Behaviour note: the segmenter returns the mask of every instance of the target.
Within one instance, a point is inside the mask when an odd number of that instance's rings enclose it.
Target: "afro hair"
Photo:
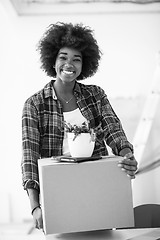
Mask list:
[[[41,67],[46,73],[47,75],[52,77],[56,77],[56,72],[53,67],[55,63],[57,55],[60,49],[64,47],[68,47],[73,48],[81,52],[83,61],[82,70],[81,74],[79,75],[77,79],[80,80],[93,76],[97,70],[99,65],[99,61],[101,57],[101,52],[99,48],[96,40],[93,35],[93,31],[87,26],[83,26],[83,24],[77,24],[57,22],[56,24],[50,24],[46,31],[40,40],[37,49],[40,53]]]

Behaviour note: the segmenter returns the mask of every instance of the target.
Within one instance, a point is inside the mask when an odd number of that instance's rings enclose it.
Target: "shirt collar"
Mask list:
[[[51,80],[44,88],[44,94],[45,98],[51,97],[55,100],[57,100],[57,96],[53,86],[55,80]],[[75,84],[74,91],[79,94],[81,94],[81,90],[80,83],[76,81]]]
[[[52,87],[52,96],[54,100],[57,100],[57,97],[54,87]]]
[[[74,88],[74,92],[76,92],[79,96],[81,93],[81,84],[80,83],[76,81],[75,84]]]
[[[80,96],[83,95],[86,97],[93,94],[91,92],[89,89],[88,87],[87,89],[87,85],[85,85],[76,81],[75,85],[74,90],[75,93]]]
[[[54,80],[51,80],[44,88],[44,94],[45,98],[52,97],[53,99],[57,99],[57,97],[55,91],[53,87]]]

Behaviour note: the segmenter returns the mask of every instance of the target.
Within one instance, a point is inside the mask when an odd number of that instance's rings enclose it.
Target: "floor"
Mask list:
[[[0,240],[33,240],[39,240],[44,239],[44,236],[41,230],[35,229],[32,228],[32,222],[29,222],[29,223],[5,224],[0,224]]]
[[[99,239],[118,240],[130,239],[137,240],[156,240],[160,239],[160,229],[139,229],[128,230],[111,231],[106,232],[95,233],[95,231],[93,236],[93,232],[87,233],[80,233],[76,235],[74,233],[73,236],[69,234],[64,237],[63,234],[60,238],[59,236],[55,238],[51,236],[51,238],[49,237],[45,237],[42,231],[35,229],[33,231],[29,231],[33,228],[31,223],[24,223],[22,224],[0,224],[0,240],[44,240],[65,239],[76,240],[74,239],[81,240],[90,239],[101,240]]]

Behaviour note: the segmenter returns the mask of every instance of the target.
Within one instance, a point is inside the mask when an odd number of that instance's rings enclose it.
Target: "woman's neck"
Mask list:
[[[61,80],[57,79],[54,83],[54,87],[57,93],[61,94],[65,93],[66,94],[68,93],[69,94],[73,93],[73,90],[75,85],[75,81],[70,82],[66,83],[62,82]]]

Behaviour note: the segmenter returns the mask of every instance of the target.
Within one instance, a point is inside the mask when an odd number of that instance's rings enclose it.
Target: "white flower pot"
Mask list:
[[[68,133],[68,142],[70,153],[72,157],[91,157],[94,149],[95,143],[95,141],[91,141],[91,137],[90,133],[82,133],[75,137],[75,134],[73,133]]]

